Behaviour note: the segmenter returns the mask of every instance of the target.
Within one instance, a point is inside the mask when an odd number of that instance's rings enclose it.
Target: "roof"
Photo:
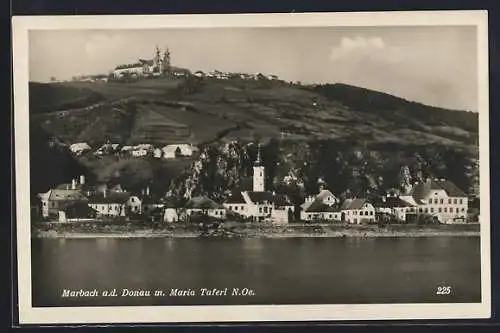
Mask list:
[[[384,202],[381,197],[381,199],[375,203],[375,206],[385,208],[402,207],[415,206],[415,204],[404,200],[399,197],[393,197],[389,196],[391,197],[386,197]]]
[[[430,191],[435,190],[444,190],[448,196],[453,197],[466,197],[466,194],[455,185],[451,182],[446,180],[438,180],[428,179],[427,181],[414,185],[410,191],[409,195],[413,197],[415,201],[419,201],[423,199],[428,195]]]
[[[330,206],[325,204],[320,200],[316,200],[304,211],[307,212],[338,212],[340,211],[338,207],[334,206]]]
[[[154,61],[152,60],[139,59],[139,62],[146,65],[154,65]]]
[[[88,144],[84,142],[79,142],[81,143],[75,143],[70,145],[70,149],[91,149],[91,148]]]
[[[119,65],[115,67],[115,70],[127,69],[143,67],[143,64],[139,62],[137,63],[129,64],[125,64]]]
[[[322,189],[316,197],[316,199],[324,200],[325,199],[330,196],[334,198],[336,198],[334,194],[328,190],[324,189],[323,191]]]
[[[162,198],[156,195],[151,195],[151,194],[149,195],[143,195],[140,197],[142,204],[159,204],[162,202]]]
[[[233,204],[246,203],[244,198],[241,192],[238,191],[231,194],[231,196],[227,199],[225,203],[229,204]]]
[[[197,196],[199,197],[194,197],[187,203],[186,208],[199,209],[222,209],[224,208],[221,204],[217,203],[209,198],[202,196]]]
[[[107,194],[105,195],[102,193],[96,194],[90,197],[89,198],[89,203],[100,204],[122,204],[126,202],[131,196],[131,194],[127,192],[113,192],[109,193],[105,193]]]
[[[66,200],[67,201],[82,200],[87,200],[87,199],[79,190],[65,189],[51,189],[49,195],[49,200],[56,201],[62,201]]]
[[[342,205],[341,208],[343,210],[355,210],[362,209],[363,205],[368,202],[367,201],[366,199],[346,199]]]
[[[271,203],[273,203],[278,206],[286,206],[291,205],[290,201],[289,200],[286,196],[278,194],[274,194],[270,192],[266,191],[261,192],[249,191],[247,193],[250,199],[253,203],[256,203],[261,204],[266,202]]]
[[[179,199],[173,196],[168,196],[170,197],[163,198],[163,200],[162,202],[164,203],[163,207],[166,208],[177,208],[181,206],[183,206],[182,205]]]
[[[81,203],[75,203],[69,206],[64,209],[67,218],[80,218],[91,217],[97,212],[93,208],[89,207],[87,203],[79,202]]]

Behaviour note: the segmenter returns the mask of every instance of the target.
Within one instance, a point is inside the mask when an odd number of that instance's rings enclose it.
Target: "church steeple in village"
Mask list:
[[[260,144],[258,144],[257,158],[256,158],[253,169],[253,191],[258,192],[264,192],[265,190],[264,179],[265,181],[265,169],[262,163],[261,155]]]

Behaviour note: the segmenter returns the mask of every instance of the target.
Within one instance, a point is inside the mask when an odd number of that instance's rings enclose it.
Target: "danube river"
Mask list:
[[[60,306],[231,304],[395,303],[442,302],[480,302],[480,237],[382,238],[315,238],[235,239],[222,240],[214,239],[152,238],[120,239],[107,238],[95,239],[33,239],[32,248],[33,307]]]

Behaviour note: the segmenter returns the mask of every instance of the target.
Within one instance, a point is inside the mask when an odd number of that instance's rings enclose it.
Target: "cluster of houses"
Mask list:
[[[199,151],[198,147],[191,144],[182,143],[176,144],[171,144],[161,147],[155,147],[154,145],[146,143],[134,145],[123,145],[116,143],[107,142],[93,151],[91,146],[85,142],[70,144],[69,148],[72,153],[77,156],[82,156],[80,155],[91,153],[95,156],[105,156],[114,155],[125,156],[140,157],[151,156],[160,159],[174,159],[180,157],[187,157],[192,155]]]
[[[224,80],[233,79],[237,78],[247,80],[260,80],[264,79],[271,80],[279,80],[278,76],[274,75],[265,75],[261,73],[252,74],[244,73],[223,72],[218,70],[214,70],[210,72],[206,73],[198,69],[193,75],[200,78],[206,77],[209,78],[214,78]]]
[[[110,186],[106,184],[94,185],[86,184],[84,175],[67,184],[62,184],[39,195],[42,217],[63,222],[100,218],[121,217],[129,217],[134,214],[146,214],[168,223],[185,221],[197,213],[220,220],[238,217],[251,221],[285,224],[293,220],[296,216],[295,207],[287,196],[266,190],[265,185],[265,169],[261,162],[260,148],[253,169],[253,183],[251,189],[234,191],[224,203],[218,203],[207,197],[201,196],[191,198],[180,206],[179,201],[151,195],[148,186],[140,193],[131,193],[122,189],[119,185]],[[442,223],[458,223],[467,221],[468,207],[468,198],[466,194],[449,181],[442,179],[428,179],[423,182],[413,184],[405,194],[389,193],[375,201],[362,198],[347,199],[342,202],[328,189],[321,187],[316,195],[308,196],[300,207],[300,221],[327,221],[357,224],[374,222],[383,215],[389,216],[401,222],[408,222],[425,214]]]
[[[466,222],[468,215],[468,198],[466,194],[451,182],[443,179],[428,179],[420,183],[416,182],[408,189],[407,193],[401,194],[393,192],[381,197],[377,200],[357,199],[348,199],[341,203],[338,198],[326,189],[321,190],[317,195],[306,198],[301,211],[301,219],[309,221],[316,220],[331,220],[355,223],[374,222],[378,216],[383,215],[390,216],[398,221],[409,222],[423,215],[430,217],[442,223],[451,223]]]

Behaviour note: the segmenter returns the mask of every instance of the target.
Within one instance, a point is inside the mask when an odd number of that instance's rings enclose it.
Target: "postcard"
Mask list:
[[[103,16],[19,16],[13,18],[15,169],[18,298],[20,324],[209,323],[304,321],[450,319],[490,318],[491,308],[490,254],[488,36],[486,11],[430,11],[416,12]]]

